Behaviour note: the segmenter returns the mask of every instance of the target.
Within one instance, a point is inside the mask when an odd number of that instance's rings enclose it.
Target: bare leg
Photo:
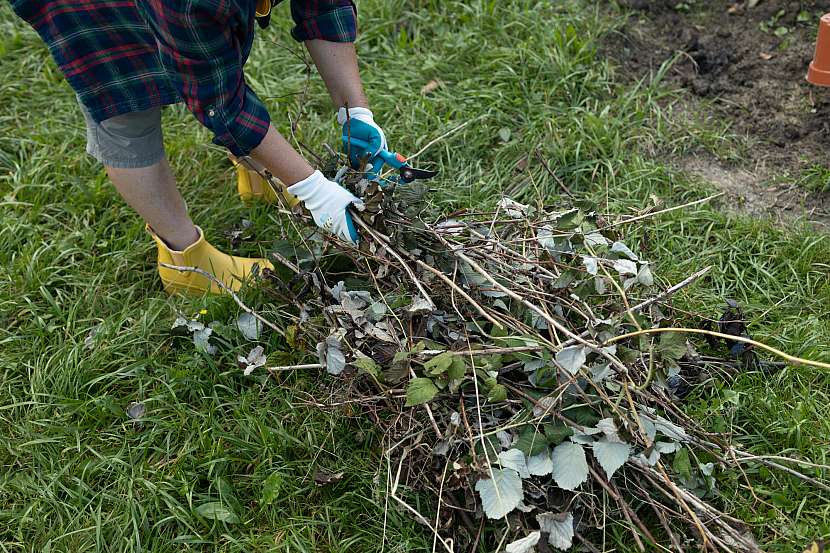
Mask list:
[[[181,251],[198,240],[199,234],[188,214],[185,203],[178,189],[167,160],[163,158],[161,162],[147,167],[130,169],[107,167],[105,168],[116,189],[123,198],[166,243],[172,249]]]

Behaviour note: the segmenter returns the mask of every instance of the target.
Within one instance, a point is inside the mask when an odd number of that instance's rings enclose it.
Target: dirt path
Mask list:
[[[808,168],[827,168],[830,160],[830,88],[815,87],[805,82],[805,74],[813,53],[818,22],[821,12],[830,10],[826,1],[750,0],[739,2],[730,1],[624,0],[623,4],[635,13],[619,33],[612,36],[608,53],[633,76],[640,77],[655,72],[663,62],[680,53],[680,57],[667,76],[669,83],[688,90],[689,109],[709,109],[708,115],[730,122],[734,132],[747,137],[750,145],[746,163],[739,167],[724,165],[707,156],[678,160],[679,167],[719,185],[735,196],[742,197],[745,205],[752,212],[772,212],[779,217],[804,216],[821,223],[830,224],[830,182],[824,182],[826,192],[807,193],[793,182]],[[818,179],[830,179],[830,171]]]

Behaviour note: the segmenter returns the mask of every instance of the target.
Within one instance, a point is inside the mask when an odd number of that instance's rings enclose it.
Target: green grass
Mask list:
[[[211,359],[168,331],[177,312],[228,325],[238,310],[229,298],[167,299],[155,275],[152,245],[135,215],[121,202],[101,171],[84,153],[83,123],[73,96],[39,40],[0,5],[0,98],[0,447],[0,551],[431,551],[431,536],[407,515],[385,507],[381,444],[369,420],[348,411],[325,412],[308,404],[309,394],[322,395],[331,381],[316,374],[290,374],[280,381],[243,378],[234,359],[245,346],[232,330],[220,329],[219,353]],[[561,202],[559,184],[532,156],[538,148],[560,180],[606,214],[633,213],[657,199],[671,206],[699,198],[712,191],[668,170],[660,161],[662,154],[699,148],[717,150],[728,138],[716,122],[687,124],[669,108],[674,97],[657,82],[629,85],[596,51],[611,22],[587,2],[377,1],[360,2],[362,66],[369,97],[394,149],[409,153],[463,122],[475,121],[426,152],[420,161],[442,169],[432,200],[446,208],[493,203],[503,192],[524,201]],[[664,284],[676,282],[705,264],[715,266],[710,275],[678,297],[677,307],[716,318],[725,298],[735,298],[745,307],[755,337],[796,355],[830,361],[830,241],[803,226],[782,227],[734,213],[726,200],[648,220],[627,241],[646,250]],[[799,455],[824,463],[830,452],[830,389],[826,375],[809,368],[787,368],[772,377],[749,372],[698,391],[685,407],[721,430],[735,432],[744,447],[758,453]],[[165,111],[165,134],[170,158],[194,217],[218,247],[230,249],[223,231],[246,218],[254,222],[257,241],[243,245],[242,254],[265,250],[279,235],[268,207],[245,208],[235,195],[229,163],[191,116],[178,106]],[[740,479],[726,473],[719,478],[724,508],[756,524],[755,533],[770,551],[789,551],[815,537],[830,535],[830,502],[793,478],[748,468],[761,503],[757,504]],[[304,65],[285,50],[297,48],[288,37],[284,6],[270,30],[260,36],[248,66],[250,83],[267,101],[275,123],[286,130],[304,84]],[[298,133],[306,144],[335,143],[333,112],[321,83],[312,81]],[[241,519],[236,525],[206,520],[195,509],[219,501]],[[299,362],[305,358],[272,336],[266,344],[272,362]],[[312,480],[315,469],[346,473],[342,482],[320,489]],[[124,413],[133,400],[145,403],[148,416],[139,428]],[[272,504],[261,501],[265,479],[276,472],[281,487]],[[418,91],[433,78],[444,84],[426,97]],[[102,325],[91,348],[83,344],[90,329]],[[419,509],[429,513],[428,497],[413,495]],[[511,130],[507,142],[498,137],[502,128]],[[527,170],[515,169],[527,157]]]

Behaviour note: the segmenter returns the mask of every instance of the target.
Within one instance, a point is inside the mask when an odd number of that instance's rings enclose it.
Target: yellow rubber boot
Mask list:
[[[237,187],[239,195],[243,202],[248,203],[256,201],[262,201],[270,204],[279,203],[277,196],[271,186],[255,171],[247,167],[232,156],[231,161],[237,170]],[[299,199],[295,196],[287,192],[285,185],[278,181],[282,198],[286,206],[291,209],[299,203]]]
[[[234,256],[223,253],[207,242],[200,227],[196,227],[199,233],[199,240],[182,251],[171,250],[148,226],[148,230],[153,237],[158,247],[158,262],[173,265],[199,268],[213,275],[232,290],[237,291],[241,288],[243,281],[255,271],[255,266],[260,271],[265,268],[273,270],[273,265],[265,258],[247,258]],[[158,269],[165,291],[169,294],[181,293],[199,295],[209,292],[216,295],[225,291],[213,281],[205,276],[195,272],[170,269],[159,265]]]

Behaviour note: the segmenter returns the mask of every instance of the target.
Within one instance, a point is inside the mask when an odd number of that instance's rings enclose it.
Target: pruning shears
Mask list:
[[[369,180],[376,181],[383,186],[403,184],[408,184],[416,180],[430,179],[436,176],[439,172],[429,170],[417,169],[408,164],[406,157],[398,153],[382,149],[372,157],[373,152],[366,141],[353,137],[349,140],[344,137],[344,146],[348,149],[352,162],[366,160],[372,167],[367,168],[366,175]],[[398,175],[393,176],[381,177],[380,172],[385,164],[398,170]]]

